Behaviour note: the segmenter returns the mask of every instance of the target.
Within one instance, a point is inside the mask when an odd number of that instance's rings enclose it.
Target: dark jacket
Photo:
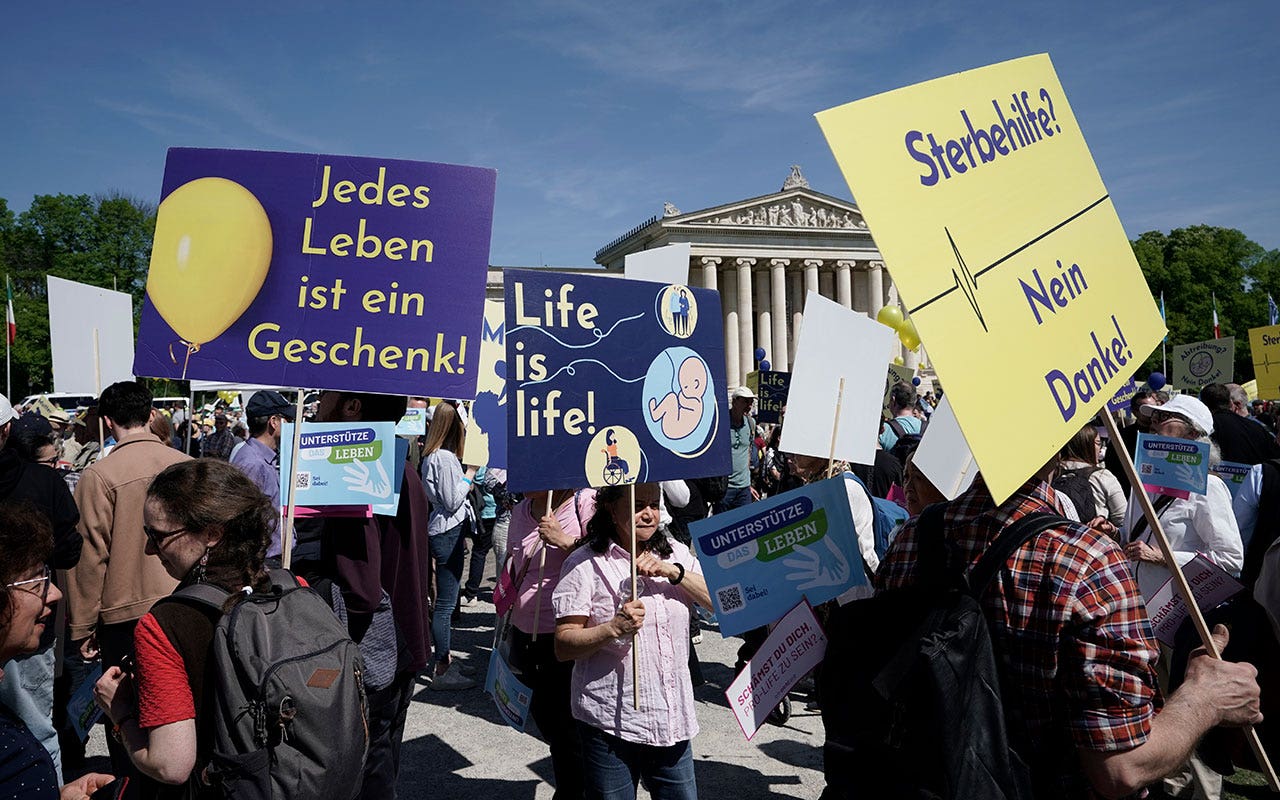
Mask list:
[[[1219,446],[1223,460],[1252,465],[1258,464],[1269,459],[1280,458],[1280,445],[1263,425],[1229,411],[1221,410],[1213,412],[1214,432],[1212,438]]]
[[[69,569],[79,563],[83,539],[77,528],[80,516],[71,493],[61,475],[47,465],[24,462],[14,450],[0,450],[0,500],[7,502],[28,501],[45,514],[52,524],[54,537],[54,550],[48,565],[55,569]]]

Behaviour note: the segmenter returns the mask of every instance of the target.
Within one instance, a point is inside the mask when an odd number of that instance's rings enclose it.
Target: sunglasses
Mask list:
[[[184,528],[180,528],[166,531],[153,528],[143,524],[143,530],[148,540],[154,547],[158,549],[160,544],[165,540],[188,531]]]
[[[7,584],[5,588],[20,588],[24,591],[38,595],[41,599],[42,605],[46,602],[52,577],[52,572],[46,564],[41,577],[19,581]]]

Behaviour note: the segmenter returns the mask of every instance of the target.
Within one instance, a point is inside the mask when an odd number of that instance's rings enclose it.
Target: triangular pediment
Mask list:
[[[755,228],[759,229],[780,228],[804,230],[842,230],[867,232],[867,227],[859,210],[851,203],[804,188],[798,188],[686,214],[664,216],[664,226],[690,226],[702,228]]]

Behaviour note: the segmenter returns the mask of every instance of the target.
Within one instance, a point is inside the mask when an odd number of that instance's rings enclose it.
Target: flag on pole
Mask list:
[[[1217,309],[1216,304],[1216,294],[1211,294],[1213,302],[1213,326],[1214,338],[1216,339],[1220,338],[1220,329]]]
[[[1167,327],[1167,322],[1165,302],[1163,290],[1160,295],[1160,313],[1162,320],[1166,327],[1166,333],[1164,337],[1163,342],[1167,343],[1168,334]]]
[[[1269,325],[1275,325],[1280,323],[1280,308],[1269,293],[1267,297],[1268,301]]]
[[[14,312],[12,289],[8,276],[6,276],[6,284],[7,306],[6,316],[7,326],[7,342],[10,346],[16,341],[16,320]]]

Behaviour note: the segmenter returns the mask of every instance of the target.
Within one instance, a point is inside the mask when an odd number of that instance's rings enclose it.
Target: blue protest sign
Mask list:
[[[834,599],[855,585],[867,585],[850,508],[845,477],[837,476],[693,523],[689,528],[713,599],[722,635],[734,635],[776,621],[806,597],[813,606]]]
[[[786,405],[790,382],[790,373],[775,371],[760,371],[758,378],[758,386],[756,408],[756,421],[762,423],[780,423],[782,412]]]
[[[312,507],[343,505],[375,505],[390,502],[399,486],[393,484],[396,472],[394,422],[355,422],[351,423],[303,423],[296,480],[296,505]],[[286,482],[291,470],[291,447],[281,449],[281,476]],[[293,423],[285,423],[282,432],[282,442],[293,442]],[[282,498],[288,494],[282,485]]]
[[[529,718],[532,695],[532,690],[517,678],[501,655],[499,647],[495,646],[491,652],[484,688],[493,698],[500,715],[507,724],[518,731],[524,732]]]
[[[505,274],[507,363],[507,461],[511,491],[616,485],[727,474],[731,471],[721,312],[718,294],[706,289],[530,270],[506,270]]]
[[[1138,390],[1138,385],[1132,377],[1127,383],[1122,386],[1107,404],[1107,410],[1114,413],[1129,409],[1130,402]]]
[[[1252,468],[1249,464],[1234,462],[1220,461],[1213,470],[1225,483],[1232,496],[1233,500],[1242,488],[1247,477]]]
[[[1207,493],[1207,484],[1209,471],[1210,445],[1204,442],[1139,433],[1135,457],[1135,466],[1141,482],[1149,489],[1176,497],[1185,498],[1191,493],[1203,494]]]
[[[425,435],[426,429],[426,408],[407,408],[401,419],[395,426],[395,432],[397,436],[403,436],[412,437]]]

